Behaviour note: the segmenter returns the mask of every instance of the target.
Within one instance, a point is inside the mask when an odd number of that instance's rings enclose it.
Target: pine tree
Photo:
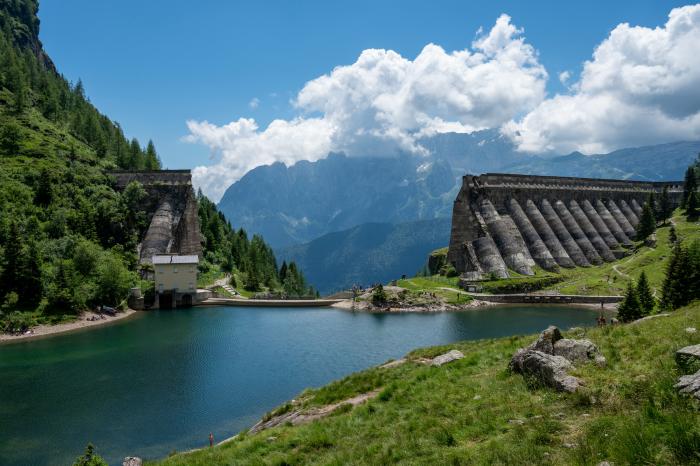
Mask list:
[[[643,315],[649,315],[654,308],[655,304],[655,300],[652,294],[646,275],[644,271],[642,271],[639,278],[637,283],[636,290],[638,297],[641,313]]]
[[[288,268],[286,261],[283,261],[283,263],[280,269],[279,276],[280,281],[284,282],[285,278],[286,279]]]
[[[698,217],[699,211],[698,200],[698,196],[697,192],[690,192],[686,205],[686,216],[688,220],[694,220]]]
[[[651,203],[653,202],[653,198],[650,196],[649,202],[645,203],[640,220],[639,224],[637,225],[636,240],[644,240],[649,236],[654,233],[656,226],[656,222],[653,209]]]
[[[641,311],[637,293],[631,281],[628,285],[625,295],[618,307],[618,318],[623,322],[629,322],[637,319],[641,317]]]
[[[684,189],[682,201],[681,205],[683,208],[687,208],[687,203],[690,197],[690,194],[697,191],[697,179],[694,167],[693,166],[689,166],[685,174],[684,185]]]
[[[665,226],[667,220],[671,217],[672,211],[672,205],[668,193],[668,189],[665,185],[660,196],[659,207],[659,213],[660,219]]]
[[[670,310],[676,309],[690,302],[690,298],[687,293],[689,264],[687,252],[679,241],[675,246],[672,251],[671,257],[667,265],[666,272],[662,288],[661,306],[663,309]]]
[[[145,157],[145,168],[148,170],[156,170],[160,169],[161,165],[160,159],[156,151],[155,146],[152,140],[148,141]]]
[[[678,239],[676,231],[675,226],[672,225],[670,228],[669,235],[669,242],[672,246],[676,244],[678,241]]]

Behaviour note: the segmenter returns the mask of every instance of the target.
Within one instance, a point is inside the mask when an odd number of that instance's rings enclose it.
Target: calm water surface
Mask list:
[[[414,348],[466,340],[536,332],[553,323],[563,328],[593,324],[597,311],[560,307],[518,307],[510,306],[454,313],[422,314],[361,314],[332,309],[282,309],[213,307],[179,311],[150,312],[112,326],[35,341],[0,346],[0,465],[39,465],[70,464],[90,441],[112,465],[128,455],[155,458],[206,444],[210,430],[218,442],[255,423],[267,411],[289,399],[307,387],[320,386],[351,373],[405,354]]]

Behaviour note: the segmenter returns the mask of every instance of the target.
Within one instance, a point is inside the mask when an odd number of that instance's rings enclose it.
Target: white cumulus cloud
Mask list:
[[[591,60],[585,62],[580,80],[573,84],[569,94],[557,95],[544,101],[534,110],[519,120],[509,122],[502,130],[512,137],[522,151],[549,151],[562,153],[578,150],[588,153],[605,152],[619,148],[679,140],[700,138],[700,61],[696,58],[700,47],[700,4],[673,9],[663,27],[651,28],[619,24],[596,49]]]
[[[547,72],[539,62],[536,50],[523,39],[523,31],[512,24],[509,16],[501,15],[488,34],[480,34],[468,49],[448,52],[436,44],[428,44],[412,61],[391,50],[365,49],[354,64],[334,68],[330,73],[307,82],[292,102],[299,114],[291,121],[277,120],[261,130],[254,120],[243,118],[223,126],[194,121],[187,122],[190,133],[185,140],[207,145],[217,157],[212,165],[194,168],[193,175],[194,183],[217,201],[228,186],[253,167],[278,161],[290,164],[300,160],[318,160],[331,151],[342,151],[349,155],[392,155],[399,151],[423,155],[426,151],[418,142],[419,138],[441,132],[469,132],[480,129],[497,127],[535,108],[545,97]]]

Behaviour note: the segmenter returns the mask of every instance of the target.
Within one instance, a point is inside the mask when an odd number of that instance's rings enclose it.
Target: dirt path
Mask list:
[[[620,271],[618,268],[620,264],[616,264],[612,266],[612,268],[616,273],[624,278],[630,279],[630,276]]]
[[[32,328],[28,334],[18,335],[0,334],[0,342],[12,342],[21,341],[44,337],[83,329],[91,327],[102,326],[123,320],[132,316],[139,311],[129,309],[112,317],[105,315],[105,319],[87,320],[99,315],[91,312],[85,312],[75,321],[67,323],[52,325],[40,325]]]

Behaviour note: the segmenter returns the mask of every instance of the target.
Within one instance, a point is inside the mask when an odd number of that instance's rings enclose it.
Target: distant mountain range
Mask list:
[[[245,228],[249,233],[260,233],[275,249],[311,241],[326,234],[373,222],[396,224],[451,216],[452,204],[461,183],[461,178],[465,173],[506,172],[530,174],[648,180],[682,180],[685,169],[700,153],[700,142],[681,142],[620,150],[607,154],[587,156],[577,153],[555,157],[530,156],[517,152],[509,139],[492,129],[468,134],[448,133],[420,141],[432,154],[428,156],[401,155],[393,157],[350,157],[335,153],[317,162],[301,161],[289,167],[279,163],[254,169],[228,188],[219,204],[219,208],[234,225]]]
[[[680,180],[700,151],[700,142],[682,142],[620,150],[607,154],[587,156],[579,153],[553,157],[529,156],[517,152],[511,141],[492,130],[468,134],[441,134],[421,142],[432,154],[426,157],[403,155],[395,157],[349,157],[336,153],[316,162],[300,162],[290,167],[279,163],[254,169],[227,190],[218,206],[232,223],[252,233],[260,233],[274,247],[279,260],[294,260],[301,266],[310,282],[322,292],[327,293],[359,284],[390,281],[404,274],[413,275],[423,266],[430,251],[448,245],[452,204],[461,184],[461,177],[467,173],[504,172],[547,175],[648,180]]]
[[[414,276],[426,262],[428,254],[435,249],[448,245],[451,218],[437,218],[437,219],[409,222],[396,225],[387,223],[367,223],[345,230],[327,234],[308,243],[275,250],[278,260],[296,261],[304,271],[306,277],[321,293],[326,294],[350,287],[354,284],[367,285],[378,282],[385,283],[402,275]]]

